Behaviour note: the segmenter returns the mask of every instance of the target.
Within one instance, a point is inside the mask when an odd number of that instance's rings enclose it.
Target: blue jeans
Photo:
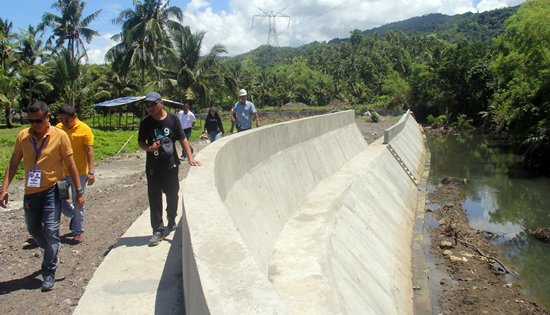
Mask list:
[[[66,176],[65,179],[71,188],[71,195],[72,203],[66,199],[61,200],[62,207],[61,210],[64,215],[71,218],[71,230],[74,234],[72,235],[83,234],[84,222],[84,208],[75,208],[76,203],[76,188],[70,176]],[[87,180],[87,175],[79,175],[81,186],[86,192]]]
[[[183,129],[185,135],[189,142],[190,148],[192,153],[194,153],[194,149],[191,145],[190,138],[192,130],[192,128],[185,128],[187,129]],[[182,153],[181,157],[182,157],[186,158],[186,154],[184,150],[182,145]]]
[[[25,215],[25,219],[28,231],[38,245],[44,249],[44,255],[42,265],[42,275],[54,275],[57,267],[57,258],[60,245],[59,231],[60,227],[60,223],[61,205],[56,184],[50,188],[40,192],[24,196],[23,206]]]
[[[210,142],[213,142],[220,139],[221,137],[221,132],[217,131],[213,131],[215,132],[208,132],[208,135]]]

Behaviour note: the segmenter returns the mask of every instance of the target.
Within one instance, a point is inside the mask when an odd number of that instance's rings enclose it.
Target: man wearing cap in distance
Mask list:
[[[232,119],[237,122],[237,132],[248,130],[252,128],[252,118],[254,117],[256,123],[256,127],[260,127],[257,111],[253,103],[247,100],[247,92],[244,88],[239,91],[239,101],[235,103],[232,109]]]
[[[44,280],[42,284],[42,291],[51,291],[55,285],[55,274],[58,263],[58,254],[60,246],[59,230],[60,226],[61,204],[57,182],[63,179],[63,162],[66,166],[77,191],[76,206],[82,208],[85,202],[76,165],[73,158],[73,152],[69,136],[63,131],[50,125],[49,121],[50,115],[48,105],[41,101],[35,101],[27,109],[30,127],[21,130],[17,136],[11,158],[5,172],[0,194],[0,206],[6,208],[9,200],[7,190],[16,173],[21,160],[24,160],[25,180],[25,194],[23,198],[23,208],[28,231],[39,246],[44,249],[44,254],[41,269]]]
[[[187,155],[188,165],[197,166],[201,163],[194,159],[191,153],[189,142],[184,133],[179,120],[177,116],[166,111],[163,106],[163,100],[158,92],[150,92],[145,99],[145,106],[148,114],[140,123],[138,135],[138,143],[141,149],[147,152],[146,157],[146,172],[148,196],[150,209],[150,218],[153,235],[149,242],[149,246],[156,246],[165,237],[164,224],[162,216],[163,207],[162,194],[166,194],[167,234],[177,228],[175,220],[177,215],[179,184],[178,174],[180,162],[176,150],[175,141],[179,141]]]

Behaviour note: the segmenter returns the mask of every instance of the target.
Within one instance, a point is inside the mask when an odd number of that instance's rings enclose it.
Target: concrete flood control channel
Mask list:
[[[92,278],[74,314],[182,314],[183,298],[187,315],[202,314],[398,314],[429,313],[429,295],[413,289],[424,285],[424,268],[412,265],[413,248],[421,241],[414,224],[423,216],[414,212],[423,199],[422,183],[427,174],[425,166],[426,148],[422,131],[408,112],[377,141],[367,144],[357,126],[351,110],[276,124],[222,138],[201,150],[196,156],[204,166],[191,168],[183,184],[184,209],[178,230],[156,248],[150,248],[145,245],[150,232],[148,226],[149,211],[144,212],[109,253]],[[177,282],[183,278],[183,292]]]
[[[205,165],[190,170],[184,195],[185,211],[182,219],[183,251],[183,274],[186,314],[413,314],[413,286],[412,245],[419,191],[419,179],[423,178],[426,147],[421,129],[408,112],[378,140],[368,145],[355,124],[353,111],[348,111],[290,121],[237,134],[213,143],[199,153],[197,157]]]

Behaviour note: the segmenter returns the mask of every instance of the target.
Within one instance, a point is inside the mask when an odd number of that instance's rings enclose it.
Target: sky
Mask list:
[[[170,5],[180,7],[184,13],[183,24],[189,26],[194,31],[206,31],[202,53],[206,53],[212,46],[219,43],[225,46],[230,57],[247,52],[267,43],[270,25],[275,32],[279,46],[290,46],[295,47],[315,41],[323,42],[336,38],[347,38],[353,29],[365,30],[377,27],[382,25],[432,13],[440,13],[450,15],[472,12],[481,12],[521,4],[525,0],[294,0],[170,0]],[[132,0],[87,0],[84,12],[85,16],[101,9],[101,14],[88,26],[101,34],[86,45],[90,63],[103,63],[106,51],[117,43],[110,38],[120,32],[120,25],[111,23],[123,9],[134,8]],[[18,33],[20,29],[27,29],[29,25],[37,26],[46,11],[58,15],[61,13],[51,8],[55,0],[15,0],[17,2],[2,6],[0,18],[13,22],[13,31]],[[270,43],[275,44],[273,35]]]

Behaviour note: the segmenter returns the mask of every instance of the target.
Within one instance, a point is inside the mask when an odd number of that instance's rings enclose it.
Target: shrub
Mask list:
[[[371,121],[375,123],[378,123],[380,119],[380,117],[378,113],[374,111],[371,114]]]
[[[436,117],[435,117],[431,114],[427,116],[427,119],[430,124],[433,128],[437,128],[443,126],[445,122],[447,119],[446,115],[440,115]]]

